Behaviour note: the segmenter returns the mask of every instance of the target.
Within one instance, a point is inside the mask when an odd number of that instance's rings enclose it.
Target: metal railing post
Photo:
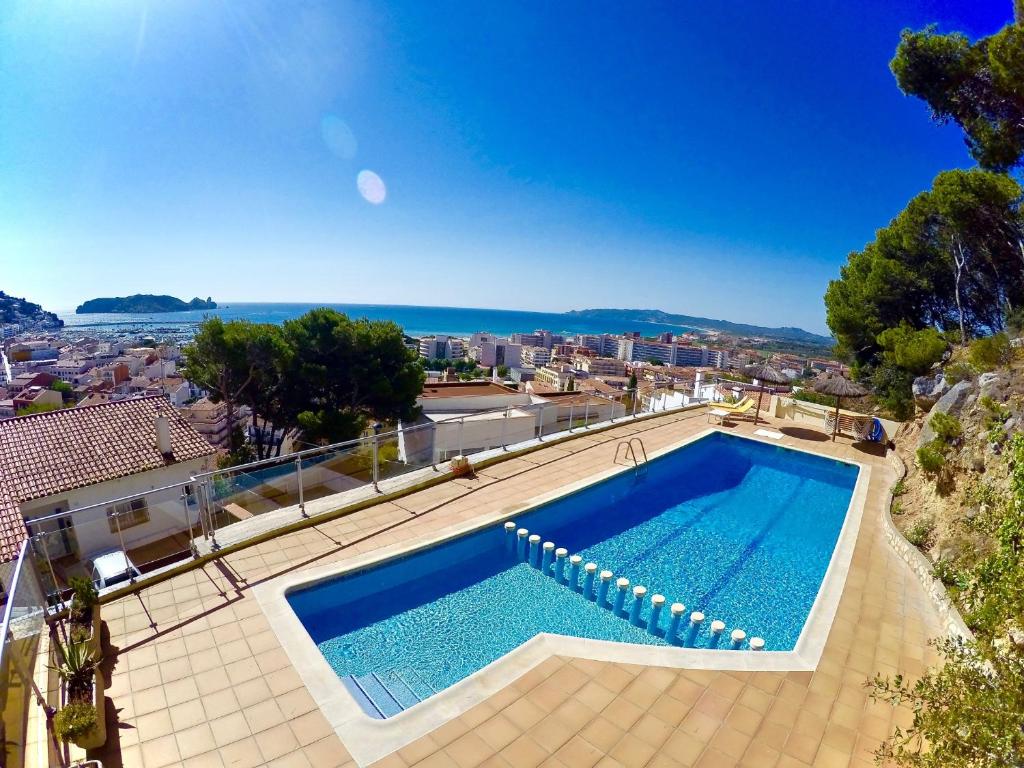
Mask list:
[[[215,535],[216,531],[213,517],[214,513],[213,508],[213,497],[210,492],[210,487],[209,478],[203,482],[204,495],[206,502],[206,511],[208,519],[208,528],[210,533],[211,551],[215,551],[219,549],[219,545],[216,541]]]
[[[126,561],[126,570],[128,573],[130,585],[135,583],[135,576],[133,570],[127,566],[128,555],[123,536],[119,520],[121,513],[115,508],[113,515],[122,552],[124,553]]]
[[[635,419],[636,415],[637,404],[638,398],[638,389],[634,388],[632,398],[632,411],[631,418]]]
[[[373,465],[372,469],[373,485],[374,490],[379,493],[380,491],[378,486],[379,476],[379,472],[378,435],[374,434],[372,440],[372,459]]]
[[[569,426],[568,431],[571,433],[573,430],[574,406],[574,402],[570,400]]]
[[[295,462],[296,464],[296,469],[298,492],[299,507],[301,515],[305,518],[307,516],[304,503],[304,494],[302,468],[302,461],[301,457],[297,457]]]
[[[585,402],[584,428],[586,430],[589,425],[589,405],[590,403],[588,396]]]
[[[185,516],[189,529],[189,548],[194,558],[198,557],[198,551],[195,544],[194,527],[191,518],[189,503],[188,499],[187,486],[182,488],[180,497],[183,505]]]
[[[464,427],[464,417],[460,417],[459,424],[459,455],[464,455],[463,451],[464,447],[463,437]]]
[[[501,449],[504,451],[506,450],[506,445],[505,441],[506,435],[506,426],[509,414],[509,410],[506,406],[501,423],[500,440]]]

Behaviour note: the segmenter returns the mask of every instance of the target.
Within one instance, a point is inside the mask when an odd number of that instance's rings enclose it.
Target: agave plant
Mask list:
[[[59,665],[49,667],[55,670],[63,682],[68,683],[81,680],[87,673],[93,671],[97,663],[94,650],[86,642],[70,642],[66,644],[62,643],[58,639],[56,643],[57,653],[57,658],[61,660]]]

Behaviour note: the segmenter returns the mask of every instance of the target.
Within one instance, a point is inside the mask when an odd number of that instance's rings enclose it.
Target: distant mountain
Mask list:
[[[65,324],[56,314],[43,310],[41,306],[22,298],[9,296],[0,290],[0,323],[7,324],[17,324],[25,330],[59,329]]]
[[[204,309],[216,309],[218,304],[208,297],[205,301],[199,298],[193,298],[189,303],[168,295],[138,294],[126,297],[99,298],[88,300],[76,308],[76,314],[97,313],[120,313],[143,314],[171,312]]]
[[[569,315],[620,323],[653,322],[657,323],[679,325],[700,330],[713,330],[739,336],[746,336],[820,346],[833,346],[834,339],[794,327],[780,327],[772,328],[707,318],[667,313],[654,309],[585,309],[569,311]]]

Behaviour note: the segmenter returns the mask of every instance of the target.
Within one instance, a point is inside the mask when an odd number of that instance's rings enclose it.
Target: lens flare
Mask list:
[[[348,160],[354,158],[358,146],[357,141],[351,129],[345,121],[334,115],[327,115],[321,121],[321,133],[323,141],[332,153],[340,158]]]
[[[383,181],[375,172],[368,170],[361,170],[357,177],[357,187],[362,197],[371,204],[378,205],[384,202],[387,194],[385,185]]]

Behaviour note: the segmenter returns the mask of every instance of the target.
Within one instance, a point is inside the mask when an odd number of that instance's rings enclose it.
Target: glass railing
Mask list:
[[[417,423],[338,444],[312,448],[279,457],[201,473],[189,481],[77,509],[27,520],[32,551],[51,604],[60,608],[71,577],[86,575],[100,583],[101,588],[113,588],[144,579],[169,567],[316,516],[430,480],[449,470],[450,459],[458,455],[470,457],[470,461],[608,425],[646,416],[643,400],[628,393],[604,394],[577,392],[487,411],[462,414],[429,414]],[[683,411],[695,406],[666,407],[658,403],[657,412]]]
[[[26,752],[39,746],[38,740],[45,737],[45,729],[32,728],[33,724],[45,721],[45,699],[36,682],[36,677],[41,643],[44,639],[46,600],[29,552],[29,543],[25,541],[17,560],[0,566],[5,602],[1,630],[3,641],[0,650],[0,700],[3,710],[1,734],[5,758],[0,763],[7,768],[21,768],[26,765]]]

